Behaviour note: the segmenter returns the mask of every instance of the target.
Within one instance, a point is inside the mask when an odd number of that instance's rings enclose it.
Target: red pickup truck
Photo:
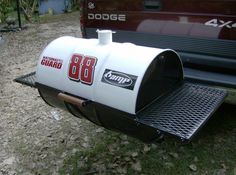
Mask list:
[[[184,65],[185,79],[192,81],[236,89],[236,0],[146,0],[81,0],[81,25],[83,37],[88,38],[97,38],[96,29],[110,29],[117,32],[113,37],[114,42],[129,42],[150,47],[165,48],[170,48],[176,50],[180,55]]]

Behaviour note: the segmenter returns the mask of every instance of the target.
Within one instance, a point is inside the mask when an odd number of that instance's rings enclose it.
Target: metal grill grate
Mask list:
[[[37,88],[36,87],[35,83],[36,77],[36,72],[32,72],[32,73],[25,75],[15,79],[14,81],[18,82],[19,83],[33,87]]]
[[[189,83],[184,83],[183,85],[167,95],[157,100],[144,110],[137,114],[137,120],[142,123],[148,125],[164,132],[166,132],[188,140],[190,139],[207,120],[221,104],[226,96],[226,91],[209,87],[197,85]]]

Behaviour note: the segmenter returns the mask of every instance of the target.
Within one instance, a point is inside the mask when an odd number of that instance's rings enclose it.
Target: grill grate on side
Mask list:
[[[36,72],[32,72],[32,73],[25,75],[15,79],[14,81],[15,81],[22,84],[36,88],[35,82],[36,80]]]
[[[155,101],[148,107],[142,111],[137,115],[137,121],[150,126],[167,133],[189,140],[207,120],[221,104],[226,96],[226,91],[205,86],[188,83],[184,83],[183,85],[162,98]]]

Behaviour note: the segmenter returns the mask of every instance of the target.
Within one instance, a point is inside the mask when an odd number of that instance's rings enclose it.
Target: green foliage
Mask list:
[[[79,10],[80,6],[80,0],[73,0],[71,1],[72,3],[72,9],[75,10]]]
[[[38,1],[36,0],[20,0],[20,6],[23,12],[24,16],[27,21],[31,21],[32,18],[34,13],[35,12],[38,5]]]
[[[5,22],[8,16],[8,14],[14,10],[13,1],[11,0],[0,0],[0,20],[3,24]]]

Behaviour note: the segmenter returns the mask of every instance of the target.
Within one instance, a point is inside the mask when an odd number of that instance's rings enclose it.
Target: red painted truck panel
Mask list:
[[[208,83],[236,88],[236,0],[121,0],[82,0],[81,21],[83,36],[87,38],[96,38],[96,29],[110,29],[117,32],[113,37],[114,41],[119,42],[131,42],[135,44],[160,48],[170,48],[176,50],[180,55],[182,59],[186,73],[186,77],[192,79]]]
[[[147,0],[146,1],[140,0],[126,0],[122,1],[102,0],[88,0],[84,5],[87,11],[85,18],[85,27],[91,27],[104,28],[126,30],[151,33],[197,37],[221,39],[236,40],[236,1],[232,0],[210,0],[206,1],[200,0]],[[116,20],[117,15],[125,15],[125,21]]]

